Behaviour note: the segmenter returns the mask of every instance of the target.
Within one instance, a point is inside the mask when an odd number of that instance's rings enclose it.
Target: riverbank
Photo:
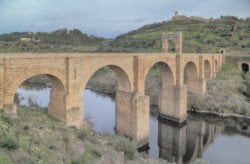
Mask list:
[[[166,161],[160,160],[154,160],[143,158],[137,151],[136,143],[127,139],[127,138],[115,135],[111,135],[99,134],[85,127],[78,129],[71,127],[67,127],[64,123],[54,119],[47,114],[47,110],[45,109],[34,107],[23,107],[18,107],[18,118],[12,119],[4,115],[4,113],[0,110],[0,163],[8,164],[13,163],[73,163],[71,164],[84,163],[116,163],[120,164],[127,163],[166,163]]]
[[[189,93],[188,100],[188,109],[194,111],[206,114],[213,113],[217,115],[228,117],[233,116],[237,117],[250,118],[250,96],[249,98],[250,92],[250,73],[244,74],[239,72],[236,68],[229,64],[224,64],[221,69],[216,78],[212,80],[207,82],[207,91],[204,97],[197,95]]]

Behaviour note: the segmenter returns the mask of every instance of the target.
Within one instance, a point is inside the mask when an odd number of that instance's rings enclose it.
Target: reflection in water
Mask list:
[[[227,136],[227,129],[231,126],[235,125],[220,125],[208,123],[202,120],[189,120],[187,125],[180,128],[171,125],[163,122],[159,120],[159,132],[158,137],[160,154],[159,157],[167,160],[171,162],[182,163],[191,163],[199,158],[207,160],[211,163],[224,163],[229,164],[242,163],[246,163],[250,161],[249,153],[250,151],[250,131],[243,130],[243,134],[249,134],[243,136],[242,133],[233,132],[231,131],[232,136]]]
[[[149,146],[150,148],[148,152],[149,157],[154,158],[162,158],[171,162],[184,163],[189,163],[199,158],[207,160],[211,163],[228,163],[226,164],[235,163],[246,163],[250,161],[249,151],[250,153],[250,127],[248,123],[244,122],[238,124],[234,123],[228,124],[223,124],[209,123],[203,119],[197,119],[189,118],[187,125],[180,128],[172,125],[163,121],[160,121],[151,115],[150,120],[150,135]],[[115,118],[115,104],[113,99],[109,96],[101,95],[90,90],[85,90],[84,95],[84,100],[85,118],[94,124],[94,128],[97,132],[114,134]],[[39,90],[28,87],[24,88],[19,88],[18,91],[19,97],[21,97],[20,102],[21,105],[28,105],[28,100],[31,96],[41,107],[47,107],[49,102],[50,92],[50,88],[46,88]]]

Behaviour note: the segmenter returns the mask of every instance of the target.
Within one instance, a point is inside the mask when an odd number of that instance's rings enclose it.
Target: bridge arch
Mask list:
[[[103,65],[94,69],[87,73],[88,74],[87,77],[84,77],[83,83],[81,87],[81,91],[85,89],[89,81],[95,74],[96,73],[106,67],[108,68],[115,73],[115,77],[117,81],[116,87],[116,91],[117,90],[123,91],[130,92],[132,91],[132,87],[131,78],[130,79],[129,74],[122,66],[111,64],[106,64],[108,65]],[[84,76],[83,74],[82,76]]]
[[[215,59],[214,62],[215,72],[218,72],[219,67],[218,62],[219,61]]]
[[[65,102],[65,98],[66,90],[64,78],[64,73],[58,70],[46,68],[38,68],[40,67],[18,72],[14,75],[11,77],[14,79],[9,79],[11,82],[11,86],[7,92],[9,96],[5,101],[5,105],[10,106],[6,108],[12,111],[9,111],[9,112],[16,115],[16,105],[14,101],[17,90],[25,81],[39,75],[46,75],[50,80],[52,87],[50,96],[50,100],[48,108],[48,113],[58,119],[62,121],[65,121],[66,117]]]
[[[187,62],[184,67],[184,84],[188,86],[187,87],[188,92],[199,93],[199,84],[198,69],[195,63],[191,61],[189,62]]]
[[[204,71],[205,79],[207,80],[211,80],[212,78],[212,68],[211,63],[207,60],[205,60],[204,63]]]
[[[243,72],[245,73],[249,72],[249,64],[247,63],[242,63],[241,67]]]
[[[159,91],[160,92],[156,93],[158,98],[158,103],[160,111],[159,110],[160,114],[169,116],[174,115],[174,92],[175,80],[173,72],[170,66],[165,62],[159,61],[160,62],[156,62],[152,65],[151,66],[149,70],[147,70],[147,73],[145,77],[145,83],[147,82],[146,79],[149,75],[150,71],[155,71],[153,70],[157,68],[159,70],[159,74],[160,78],[159,86],[157,86]],[[148,94],[150,93],[145,93]]]
[[[128,73],[121,67],[117,65],[106,65],[96,69],[91,71],[91,75],[87,80],[86,84],[84,84],[85,87],[81,90],[82,92],[86,88],[89,81],[95,76],[97,72],[105,68],[108,68],[114,73],[115,77],[115,115],[115,127],[116,131],[120,134],[130,134],[130,107],[131,92],[132,88]],[[82,94],[83,100],[83,105],[84,103],[84,94]],[[100,73],[98,76],[102,76]],[[111,78],[113,77],[109,77],[107,78]],[[92,115],[92,117],[96,117],[94,116]]]

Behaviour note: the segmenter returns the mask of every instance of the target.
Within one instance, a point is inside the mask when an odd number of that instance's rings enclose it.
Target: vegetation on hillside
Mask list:
[[[38,32],[34,33],[30,32],[15,32],[7,34],[0,35],[0,52],[65,52],[63,51],[70,52],[95,51],[96,47],[100,42],[104,41],[104,38],[97,37],[93,35],[88,35],[83,33],[77,29],[70,30],[66,29],[59,29],[52,32]]]
[[[143,26],[143,27],[133,31],[129,32],[118,37],[111,43],[110,49],[112,49],[115,51],[142,51],[146,52],[153,51],[161,51],[161,41],[163,32],[181,31],[183,34],[183,52],[190,53],[194,52],[198,53],[202,52],[207,53],[219,52],[219,48],[229,48],[229,51],[250,51],[250,19],[241,19],[234,17],[229,16],[227,17],[221,17],[220,19],[216,19],[212,21],[205,21],[189,19],[179,21],[175,20],[166,21]],[[174,51],[174,44],[170,44],[170,51]]]
[[[247,52],[249,53],[250,47],[250,18],[242,19],[231,16],[225,16],[218,19],[215,19],[211,21],[197,20],[187,18],[186,20],[172,20],[146,25],[138,29],[119,36],[114,39],[107,39],[101,38],[91,35],[84,34],[78,29],[69,30],[65,29],[60,29],[50,33],[44,32],[31,33],[29,32],[15,32],[13,33],[0,35],[0,52],[160,52],[162,47],[161,42],[163,32],[181,31],[183,34],[183,52],[210,53],[219,52],[219,49],[224,48],[228,48],[228,51]],[[174,51],[174,46],[173,42],[170,42],[170,51]],[[33,41],[21,41],[21,38],[31,38]]]
[[[233,65],[229,64],[224,64],[220,72],[218,73],[216,78],[212,80],[207,82],[207,91],[204,97],[201,97],[197,95],[191,94],[188,97],[188,103],[189,109],[211,111],[225,113],[236,113],[248,116],[250,116],[250,102],[249,104],[250,98],[250,73],[245,74],[238,71]]]

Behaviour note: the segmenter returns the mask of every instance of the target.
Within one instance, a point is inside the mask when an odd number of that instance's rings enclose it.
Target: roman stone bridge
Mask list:
[[[52,85],[49,107],[48,111],[50,115],[64,122],[69,125],[81,126],[83,122],[83,114],[82,93],[92,75],[103,67],[108,67],[115,72],[117,79],[117,83],[115,99],[116,105],[116,129],[118,133],[128,136],[142,143],[148,139],[149,133],[149,96],[144,94],[145,82],[146,77],[149,71],[154,65],[160,69],[162,82],[159,96],[160,116],[178,124],[185,122],[187,114],[187,91],[203,95],[206,91],[206,81],[215,77],[224,60],[224,51],[217,54],[182,54],[182,37],[181,33],[170,33],[163,35],[163,53],[88,53],[76,54],[62,53],[30,54],[26,53],[20,54],[0,54],[0,108],[3,108],[4,112],[15,117],[17,114],[14,99],[18,87],[26,80],[36,75],[46,75],[50,78]],[[168,40],[174,40],[176,49],[176,54],[172,54],[168,53]]]

